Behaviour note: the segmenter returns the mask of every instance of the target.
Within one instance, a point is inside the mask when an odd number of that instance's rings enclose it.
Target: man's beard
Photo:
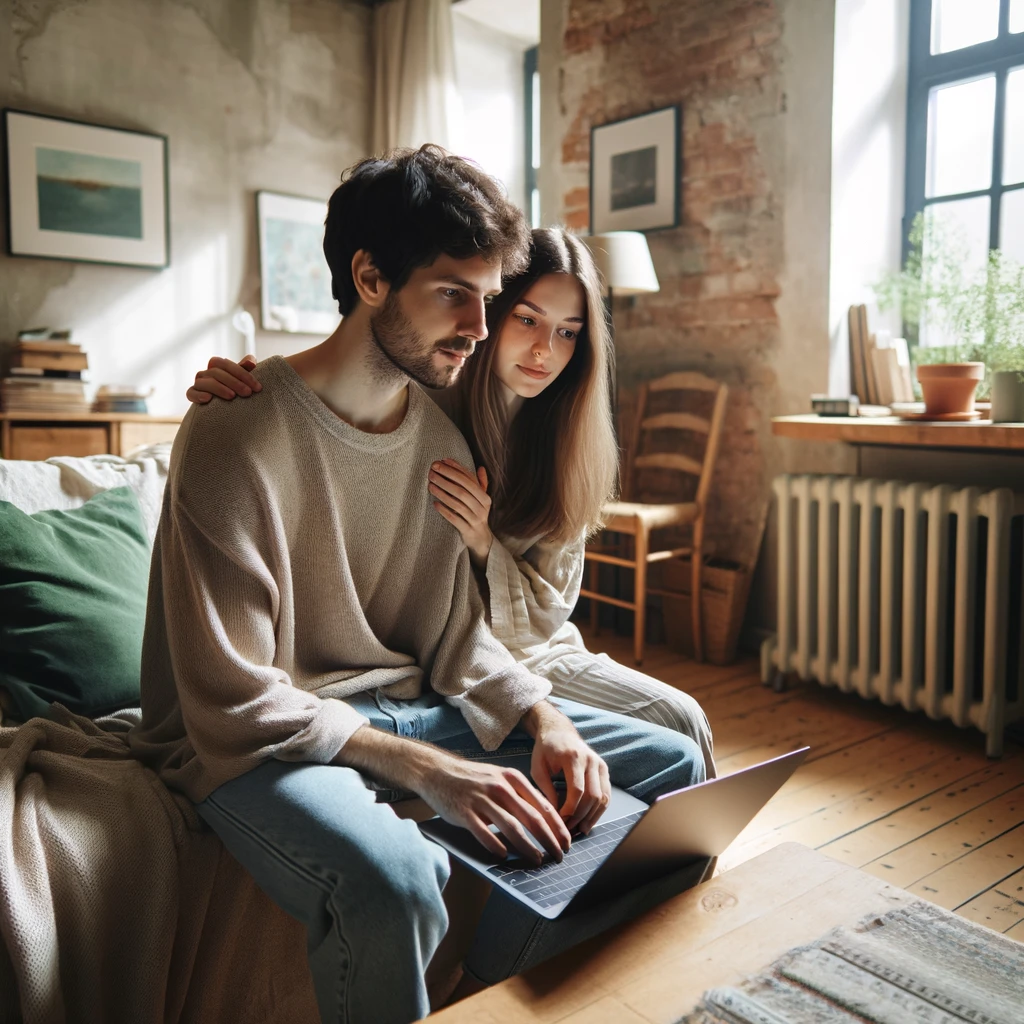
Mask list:
[[[377,366],[384,376],[392,377],[395,370],[426,387],[439,390],[451,386],[458,377],[461,368],[454,365],[436,366],[433,354],[442,349],[471,356],[474,349],[474,343],[466,338],[458,337],[440,340],[432,345],[415,328],[403,311],[395,293],[390,292],[381,310],[370,318],[370,331],[378,350],[385,358]]]

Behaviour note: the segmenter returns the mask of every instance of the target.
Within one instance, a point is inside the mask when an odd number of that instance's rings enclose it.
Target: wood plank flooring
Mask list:
[[[1015,939],[1024,942],[1024,748],[1008,739],[1002,760],[987,759],[982,734],[811,684],[795,684],[781,696],[761,685],[757,663],[751,659],[726,668],[697,664],[661,646],[649,647],[643,671],[692,694],[703,705],[713,728],[717,768],[722,775],[806,743],[813,748],[806,762],[720,859],[719,870],[727,870],[782,842],[795,840]],[[631,639],[607,633],[587,638],[588,646],[631,666]]]

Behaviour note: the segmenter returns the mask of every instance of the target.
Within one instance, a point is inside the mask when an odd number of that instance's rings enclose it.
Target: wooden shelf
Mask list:
[[[902,420],[896,417],[825,417],[809,414],[772,418],[772,431],[775,436],[808,441],[840,441],[858,445],[879,445],[905,447],[960,448],[1024,452],[1024,424],[995,424],[982,420],[970,422],[931,422]]]
[[[81,422],[85,423],[128,422],[137,422],[171,424],[180,424],[183,417],[179,415],[163,416],[155,416],[144,413],[113,413],[89,412],[85,413],[37,411],[33,412],[0,412],[0,421],[21,422]]]
[[[99,454],[125,455],[138,446],[173,440],[182,416],[153,416],[141,413],[59,412],[0,412],[0,454],[5,459],[43,460],[56,456],[87,456]]]

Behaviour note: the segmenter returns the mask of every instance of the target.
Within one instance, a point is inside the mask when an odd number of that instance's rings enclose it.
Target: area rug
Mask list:
[[[699,1006],[677,1024],[848,1024],[865,1021],[881,1024],[1018,1024],[1024,1023],[1024,945],[925,902],[916,902],[879,917],[873,915],[851,928],[839,928],[808,945],[791,949],[761,973],[736,985],[705,991]]]

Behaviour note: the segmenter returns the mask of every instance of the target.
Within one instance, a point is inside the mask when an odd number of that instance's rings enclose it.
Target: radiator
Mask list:
[[[783,475],[773,481],[778,515],[778,630],[761,647],[762,680],[782,689],[787,674],[910,710],[984,731],[988,756],[1002,755],[1004,726],[1024,715],[1022,573],[1024,554],[1021,498],[1008,489],[982,490],[847,477]]]

